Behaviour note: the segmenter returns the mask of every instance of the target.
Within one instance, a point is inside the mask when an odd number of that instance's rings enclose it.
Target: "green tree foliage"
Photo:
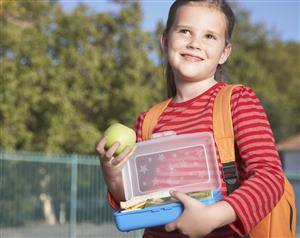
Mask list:
[[[118,14],[90,12],[83,4],[70,13],[63,12],[60,6],[42,1],[8,1],[1,15],[1,81],[0,128],[1,132],[0,145],[1,149],[42,151],[53,153],[94,153],[96,144],[105,128],[113,121],[118,120],[132,127],[140,111],[146,110],[155,100],[159,100],[156,95],[162,81],[156,77],[157,67],[146,54],[153,46],[150,34],[142,31],[140,24],[142,15],[139,2],[120,3],[120,10]],[[63,166],[51,167],[41,163],[36,170],[41,172],[35,177],[36,184],[29,178],[33,175],[28,172],[28,178],[17,174],[18,164],[13,164],[0,176],[4,186],[0,186],[0,194],[7,194],[1,201],[7,212],[5,217],[0,217],[1,222],[16,225],[23,224],[28,216],[36,211],[36,207],[29,201],[39,201],[41,193],[55,199],[54,204],[68,204],[69,190],[58,193],[55,189],[59,183],[66,188],[70,187],[68,172]],[[78,191],[84,191],[94,185],[90,183],[100,174],[91,174],[86,170],[78,182]],[[15,179],[8,178],[22,178],[18,186],[21,190],[22,198],[13,203],[14,193],[7,193],[6,190],[14,186]],[[10,210],[10,204],[18,204],[18,208],[27,208],[26,212],[20,209],[19,220],[12,224],[16,210]]]
[[[269,118],[275,136],[278,141],[300,132],[300,128],[299,114],[300,96],[299,65],[300,61],[299,54],[300,46],[299,42],[284,42],[276,37],[272,37],[272,32],[268,32],[266,28],[262,25],[255,25],[250,23],[250,13],[242,10],[237,7],[237,26],[233,36],[233,53],[229,60],[227,68],[227,74],[230,82],[238,83],[242,83],[252,88],[261,100]]]
[[[85,5],[80,5],[72,13],[65,13],[58,4],[50,4],[45,1],[20,1],[13,4],[8,3],[2,14],[1,23],[1,60],[2,78],[0,115],[1,123],[1,132],[0,147],[7,149],[18,149],[35,150],[51,152],[67,152],[94,153],[95,145],[102,131],[112,122],[117,120],[133,127],[139,112],[144,110],[160,96],[152,97],[152,93],[161,87],[161,79],[157,78],[157,66],[153,64],[148,55],[148,50],[154,47],[149,33],[143,31],[140,26],[142,15],[140,4],[136,2],[120,3],[120,10],[118,14],[90,12]]]
[[[67,152],[94,153],[95,145],[106,127],[113,121],[119,121],[133,127],[136,119],[140,112],[145,110],[154,103],[165,98],[164,81],[161,67],[158,63],[161,57],[158,41],[163,25],[159,24],[156,32],[146,32],[140,27],[143,15],[139,1],[115,1],[119,8],[118,12],[94,12],[82,4],[69,13],[64,12],[57,1],[4,1],[0,14],[1,18],[1,46],[0,61],[1,65],[0,122],[1,135],[0,140],[0,147],[4,149],[19,150],[35,150],[56,153]],[[238,24],[233,39],[234,51],[228,63],[227,73],[231,82],[241,82],[253,88],[261,99],[268,114],[277,139],[281,139],[300,131],[299,116],[299,43],[282,41],[271,36],[264,26],[250,24],[250,14],[235,6],[237,14]]]

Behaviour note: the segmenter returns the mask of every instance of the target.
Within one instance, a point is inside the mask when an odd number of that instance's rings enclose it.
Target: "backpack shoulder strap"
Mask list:
[[[170,98],[166,100],[151,107],[147,112],[144,119],[142,126],[142,139],[145,140],[149,140],[151,137],[153,130],[157,123],[160,116],[166,108],[170,102],[171,102],[172,98]]]
[[[225,85],[218,93],[215,99],[213,110],[213,130],[215,142],[217,146],[219,153],[220,159],[223,166],[222,168],[223,178],[226,183],[227,189],[228,194],[232,193],[238,186],[238,180],[237,171],[235,163],[234,133],[232,121],[231,108],[231,98],[232,92],[234,88],[241,85]]]
[[[224,163],[235,161],[234,146],[234,134],[232,122],[231,108],[231,104],[230,104],[232,92],[234,88],[239,85],[225,85],[219,92],[216,97],[214,102],[213,113],[213,128],[214,138],[218,148],[220,156],[221,162]]]

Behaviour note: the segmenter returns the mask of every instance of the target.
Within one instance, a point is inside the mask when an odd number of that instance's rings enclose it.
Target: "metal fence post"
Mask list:
[[[71,159],[72,159],[71,174],[71,185],[70,204],[70,213],[69,232],[69,238],[76,238],[76,220],[77,200],[77,183],[78,163],[78,159],[77,155],[73,155]]]

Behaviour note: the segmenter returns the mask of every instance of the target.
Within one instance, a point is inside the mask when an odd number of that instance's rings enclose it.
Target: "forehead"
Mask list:
[[[196,29],[203,30],[208,30],[216,32],[220,34],[225,34],[226,30],[226,18],[224,14],[219,10],[213,7],[198,5],[194,4],[194,5],[189,4],[179,7],[176,12],[173,24],[175,27],[179,25],[188,26]]]

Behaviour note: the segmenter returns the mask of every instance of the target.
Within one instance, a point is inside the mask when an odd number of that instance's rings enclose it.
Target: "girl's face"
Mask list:
[[[223,64],[228,57],[231,51],[231,45],[229,44],[225,45],[226,23],[226,19],[223,13],[216,9],[198,5],[185,5],[177,9],[177,10],[173,24],[168,33],[163,35],[161,39],[162,47],[167,55],[168,61],[173,71],[175,77],[175,81],[181,80],[194,82],[203,80],[214,77],[218,64]]]

